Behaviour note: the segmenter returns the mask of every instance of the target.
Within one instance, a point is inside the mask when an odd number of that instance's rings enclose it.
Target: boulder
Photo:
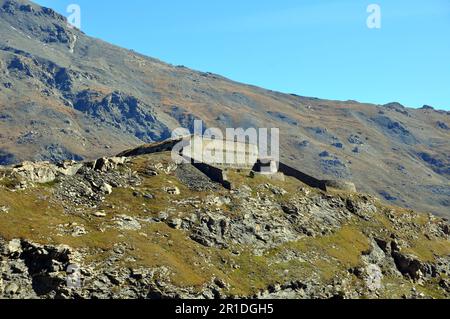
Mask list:
[[[404,275],[409,277],[414,280],[418,280],[423,277],[423,273],[424,265],[420,262],[418,258],[412,255],[404,254],[398,251],[393,251],[392,256],[399,271]]]
[[[126,157],[114,157],[108,158],[104,157],[97,160],[94,164],[94,169],[100,171],[106,172],[108,171],[115,170],[119,165],[123,165],[126,161]]]
[[[22,179],[36,183],[41,184],[50,183],[54,181],[58,176],[73,176],[77,174],[79,170],[83,167],[83,163],[78,163],[74,161],[66,161],[55,165],[48,162],[24,162],[18,165],[13,168],[12,173]]]
[[[100,188],[101,191],[108,195],[110,195],[113,191],[113,187],[110,185],[106,183],[103,183],[103,184]]]
[[[179,218],[173,218],[175,219],[171,219],[168,223],[168,225],[172,228],[176,229],[180,229],[182,225],[182,220]]]
[[[365,273],[364,280],[369,291],[373,292],[381,289],[382,287],[382,282],[383,276],[381,268],[378,265],[374,264],[369,264],[365,269]]]
[[[18,176],[27,180],[33,182],[41,184],[52,182],[56,179],[57,174],[57,170],[55,166],[47,162],[33,163],[29,162],[25,162],[13,168],[13,174],[17,174]]]
[[[59,164],[58,164],[56,168],[58,172],[65,176],[72,176],[76,175],[79,170],[83,167],[83,163],[79,163],[74,161],[65,161]]]
[[[178,187],[172,186],[170,187],[166,187],[165,186],[164,191],[171,195],[180,195],[181,193]]]
[[[17,284],[13,283],[11,283],[7,285],[4,290],[5,294],[8,295],[13,296],[11,295],[16,295],[20,288]]]
[[[10,256],[11,257],[15,258],[19,257],[22,252],[22,245],[20,239],[12,239],[7,245],[6,250],[7,248],[6,254]]]

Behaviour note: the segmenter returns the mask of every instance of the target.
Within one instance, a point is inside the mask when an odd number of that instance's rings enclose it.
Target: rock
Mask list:
[[[298,147],[302,149],[309,147],[311,143],[309,142],[311,141],[305,140],[303,141],[298,143]]]
[[[101,187],[100,188],[101,191],[108,195],[112,194],[113,190],[113,187],[110,185],[106,183],[103,183]]]
[[[332,176],[336,178],[336,179],[343,180],[347,178],[351,178],[351,172],[347,164],[347,163],[335,156],[331,157],[333,158],[321,159],[319,162],[323,173],[329,176]]]
[[[213,182],[209,178],[194,167],[189,164],[183,164],[178,166],[175,172],[176,175],[184,185],[185,185],[191,190],[195,191],[199,191],[218,190],[218,185]]]
[[[154,195],[149,193],[146,193],[142,195],[143,197],[144,198],[150,200],[155,199],[155,196]]]
[[[441,279],[439,283],[439,286],[445,290],[446,292],[450,293],[450,279],[446,278],[442,279]]]
[[[348,142],[351,144],[359,145],[363,145],[364,144],[360,137],[361,136],[356,135],[352,135],[348,138]]]
[[[447,223],[443,223],[442,225],[441,223],[442,230],[445,235],[450,235],[450,225]]]
[[[284,204],[280,207],[282,207],[282,209],[286,214],[293,215],[297,214],[299,212],[298,208],[294,205],[290,204]]]
[[[28,269],[24,262],[22,260],[18,259],[14,260],[12,260],[9,264],[9,266],[11,270],[12,273],[17,274],[24,274],[26,275],[28,271]]]
[[[445,123],[440,121],[439,120],[436,124],[437,127],[443,130],[450,130],[450,127]]]
[[[57,170],[62,174],[66,176],[72,176],[76,175],[79,170],[83,167],[83,163],[78,163],[74,161],[65,161],[63,162],[58,164],[57,166]]]
[[[57,173],[56,167],[47,162],[35,163],[28,162],[24,162],[13,169],[13,173],[14,173],[23,178],[29,181],[43,184],[52,182],[55,180]]]
[[[332,146],[339,149],[343,149],[344,147],[344,145],[342,143],[338,142],[337,143],[333,143]]]
[[[19,257],[22,252],[22,247],[21,240],[19,239],[14,239],[10,241],[7,246],[7,254],[12,257],[15,258]]]
[[[169,226],[175,229],[180,229],[182,225],[182,220],[179,218],[173,218],[175,219],[171,219],[168,223]]]
[[[265,184],[264,187],[269,190],[275,195],[283,196],[283,195],[287,194],[287,191],[279,187],[269,184]]]
[[[134,279],[138,280],[142,280],[143,279],[145,275],[145,271],[142,269],[138,269],[135,268],[131,269],[131,274],[130,276]]]
[[[0,214],[4,213],[5,214],[9,213],[10,208],[6,206],[0,206]]]
[[[7,285],[4,290],[7,295],[16,295],[20,288],[17,284],[13,283],[11,283]]]
[[[165,186],[164,191],[171,195],[180,195],[181,193],[178,187],[172,186],[170,187],[166,187]]]
[[[346,207],[350,212],[363,219],[369,221],[373,216],[376,212],[377,210],[376,206],[366,199],[354,199],[348,198],[346,201]]]
[[[158,176],[158,172],[155,170],[151,169],[147,169],[144,173],[144,175],[148,176],[149,177]]]
[[[379,193],[385,200],[390,201],[396,201],[398,198],[394,196],[393,196],[389,193],[386,191],[382,191]]]
[[[417,280],[421,279],[423,275],[422,269],[424,269],[424,265],[420,262],[418,258],[414,256],[402,253],[398,251],[394,251],[392,254],[396,265],[398,269],[403,275],[408,276],[412,279]]]
[[[123,165],[126,161],[126,157],[116,157],[108,158],[104,157],[97,160],[94,165],[94,169],[100,171],[106,172],[108,171],[115,170],[119,165]]]
[[[82,226],[76,225],[73,229],[71,235],[74,237],[80,237],[86,235],[87,233],[86,229]]]
[[[99,204],[105,200],[105,195],[110,195],[114,188],[123,188],[140,186],[141,178],[129,170],[112,170],[105,172],[92,169],[96,163],[88,163],[81,167],[75,176],[69,177],[61,177],[58,184],[56,186],[56,196],[60,201],[64,203],[66,202],[84,206],[89,206],[95,209]]]
[[[125,215],[121,215],[117,217],[116,216],[115,221],[116,223],[120,229],[125,230],[140,230],[142,226],[141,225],[135,218]]]
[[[366,284],[369,291],[374,292],[381,289],[382,287],[382,283],[383,275],[381,269],[378,265],[373,264],[369,264],[365,269],[365,271],[366,275],[364,279]]]
[[[430,241],[437,240],[442,242],[448,239],[448,223],[439,217],[421,216],[416,213],[383,206],[378,200],[370,196],[352,193],[316,191],[304,185],[254,179],[249,178],[246,171],[240,172],[250,185],[241,182],[232,190],[218,188],[203,188],[202,192],[188,191],[201,184],[191,181],[196,178],[195,172],[183,181],[183,192],[178,188],[181,174],[189,168],[177,169],[175,174],[168,163],[157,156],[155,165],[150,156],[142,160],[133,159],[133,164],[112,168],[121,163],[110,159],[84,164],[78,168],[69,162],[53,166],[58,183],[34,189],[46,189],[45,193],[37,194],[44,203],[44,218],[48,202],[62,204],[61,213],[64,218],[89,222],[86,226],[69,222],[49,228],[49,242],[54,235],[70,242],[70,236],[85,236],[82,242],[93,241],[92,245],[75,250],[58,246],[35,244],[24,239],[8,242],[0,239],[0,298],[133,298],[249,298],[253,296],[234,296],[235,282],[218,279],[217,269],[239,270],[246,285],[254,285],[248,278],[256,275],[263,285],[254,298],[330,298],[397,297],[396,285],[409,286],[412,278],[416,285],[424,285],[433,293],[445,295],[449,285],[444,279],[450,273],[448,256],[436,256],[436,260],[426,261],[406,253],[414,250],[413,244],[424,234]],[[204,286],[180,287],[173,281],[178,256],[191,267],[205,269],[201,274]],[[155,167],[166,182],[162,191],[178,197],[162,196],[159,204],[149,192],[161,191],[145,173],[147,167]],[[105,195],[118,188],[124,189],[122,202],[105,200]],[[180,241],[186,240],[193,254],[179,254]],[[19,287],[12,295],[5,293],[5,287],[12,282]],[[278,274],[276,278],[264,273],[265,267],[275,267]],[[323,268],[306,265],[326,265],[331,277],[323,280]],[[359,261],[346,272],[347,257]],[[302,268],[302,282],[296,281],[298,266]],[[167,226],[179,230],[179,236],[174,236]],[[260,262],[254,269],[245,263]],[[0,178],[9,176],[0,168]],[[416,291],[407,297],[422,297]],[[48,190],[54,191],[55,197],[50,197]],[[166,208],[158,214],[160,204]],[[105,240],[110,231],[115,235]],[[2,188],[6,195],[11,190]],[[112,212],[124,212],[120,216]],[[5,218],[14,217],[12,212]],[[46,242],[46,236],[39,241]],[[156,264],[167,265],[158,268]]]
[[[106,217],[107,215],[106,213],[102,212],[98,212],[94,213],[94,216],[96,217],[103,218],[101,217]]]
[[[169,214],[167,212],[163,211],[161,212],[159,212],[158,217],[159,220],[164,221],[169,217]]]

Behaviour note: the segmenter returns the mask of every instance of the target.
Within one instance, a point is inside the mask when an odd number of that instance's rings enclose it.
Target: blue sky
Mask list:
[[[194,69],[218,73],[234,80],[288,93],[332,99],[379,103],[397,101],[407,106],[418,107],[427,104],[437,108],[450,110],[450,0],[294,0],[142,0],[118,1],[96,0],[36,0],[39,4],[53,8],[66,15],[66,7],[73,3],[80,4],[82,29],[87,34],[142,53],[176,65],[184,65]],[[374,3],[381,7],[381,29],[368,29],[366,22],[368,17],[367,6]]]

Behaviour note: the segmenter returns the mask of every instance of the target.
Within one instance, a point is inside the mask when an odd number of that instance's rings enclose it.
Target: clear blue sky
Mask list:
[[[215,0],[140,0],[118,1],[96,0],[36,0],[39,4],[54,8],[64,15],[68,4],[77,3],[81,6],[82,30],[87,34],[107,41],[177,65],[184,65],[197,70],[214,72],[238,81],[252,84],[279,91],[323,98],[346,100],[350,99],[383,104],[395,100],[407,106],[418,107],[427,104],[450,111],[450,0]],[[368,17],[367,6],[373,3],[380,4],[382,23],[381,29],[369,29],[365,23]]]

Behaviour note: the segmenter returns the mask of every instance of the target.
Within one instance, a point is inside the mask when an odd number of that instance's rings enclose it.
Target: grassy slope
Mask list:
[[[360,190],[376,195],[385,190],[398,199],[395,205],[413,205],[416,210],[422,210],[448,216],[449,212],[447,200],[450,186],[448,176],[438,174],[416,156],[418,152],[428,152],[448,165],[450,130],[439,129],[436,125],[439,120],[450,127],[450,117],[446,114],[425,110],[404,109],[408,115],[374,105],[349,101],[342,102],[293,96],[238,83],[221,77],[167,64],[89,37],[76,31],[78,39],[73,54],[69,52],[67,43],[44,44],[33,36],[27,37],[30,29],[55,23],[52,19],[19,14],[12,16],[4,14],[0,20],[0,43],[18,49],[70,69],[79,74],[89,74],[88,78],[82,76],[74,81],[72,91],[76,92],[87,89],[97,91],[102,96],[116,90],[135,96],[147,104],[155,107],[157,117],[167,123],[170,128],[178,126],[177,120],[170,115],[173,105],[204,120],[210,127],[224,124],[216,120],[222,115],[228,117],[231,127],[280,127],[283,159],[299,169],[319,178],[332,178],[323,172],[318,154],[325,150],[336,155],[348,166],[351,173],[347,178],[353,180]],[[1,132],[0,139],[1,148],[18,155],[19,159],[30,159],[44,151],[40,146],[59,143],[73,152],[87,158],[94,158],[106,155],[113,155],[124,149],[140,143],[138,139],[112,127],[97,127],[82,114],[63,104],[62,92],[54,89],[49,97],[42,91],[47,88],[45,82],[36,78],[19,79],[7,74],[6,63],[14,54],[0,51],[0,61],[4,61],[0,71],[2,78],[13,83],[12,89],[0,89],[0,109],[3,113],[12,115],[12,121],[0,121]],[[407,129],[420,141],[418,145],[405,145],[396,135],[389,134],[389,129],[377,127],[370,119],[379,115],[381,111],[394,122],[398,122]],[[307,127],[323,127],[345,144],[345,149],[337,149],[308,131]],[[353,146],[346,142],[350,134],[358,134],[366,144],[361,154],[353,154]],[[32,130],[41,133],[34,143],[19,145],[18,140]],[[32,102],[42,108],[41,112],[30,114],[19,107]],[[60,119],[51,119],[42,111],[48,109],[58,111]],[[270,116],[268,112],[277,112],[286,116],[289,121]],[[311,145],[306,149],[299,148],[298,143],[308,139]],[[45,123],[41,126],[28,124],[30,117]],[[74,130],[76,134],[62,134],[61,129]],[[68,126],[64,119],[69,119],[75,127]],[[19,31],[12,32],[11,26]],[[405,170],[397,169],[401,165]]]
[[[0,235],[6,239],[25,238],[41,243],[51,243],[66,244],[76,248],[91,248],[91,260],[103,260],[116,243],[125,243],[134,249],[126,252],[137,261],[130,262],[124,261],[124,266],[132,267],[138,265],[148,267],[167,266],[172,272],[172,282],[180,286],[191,286],[199,288],[214,276],[224,279],[231,284],[232,292],[241,295],[248,295],[275,283],[282,283],[309,277],[316,274],[325,282],[346,273],[348,269],[359,265],[361,261],[361,254],[369,249],[368,233],[376,234],[381,238],[385,238],[387,231],[395,228],[382,212],[369,222],[354,218],[340,230],[332,235],[315,238],[306,238],[280,246],[269,251],[263,256],[256,256],[251,253],[249,247],[233,247],[229,250],[222,250],[204,247],[189,239],[184,231],[172,229],[162,223],[143,224],[143,228],[138,231],[128,231],[107,227],[113,224],[113,217],[122,214],[143,218],[156,215],[161,211],[170,206],[174,207],[171,201],[184,198],[205,198],[209,193],[191,191],[181,184],[174,175],[145,178],[139,189],[157,195],[157,201],[134,197],[132,189],[116,189],[97,210],[85,210],[85,218],[64,212],[62,206],[52,198],[53,184],[37,186],[36,188],[18,192],[10,189],[14,181],[3,179],[0,183],[0,204],[11,208],[8,214],[0,214]],[[450,254],[450,245],[448,241],[438,241],[425,238],[423,233],[419,238],[410,242],[409,251],[425,261],[433,259],[437,256]],[[399,297],[410,290],[413,284],[402,279],[385,277],[385,297]],[[56,231],[57,225],[76,223],[85,227],[89,231],[87,235],[76,238],[69,235],[58,235]],[[132,168],[138,172],[150,162],[166,160],[159,155],[134,158]],[[273,181],[272,184],[281,186],[290,192],[279,199],[285,200],[300,187],[307,188],[295,180],[289,179],[285,183]],[[282,263],[278,262],[276,257],[286,251],[297,251],[310,257],[304,260],[295,259]],[[230,178],[253,187],[268,180],[252,179],[236,172]],[[174,197],[163,193],[162,186],[175,185],[181,189],[181,195]],[[440,292],[434,288],[418,286],[418,290],[437,297]],[[90,215],[99,210],[108,213],[106,218],[97,218]],[[429,221],[428,216],[420,214],[416,221],[423,225]],[[394,213],[400,215],[410,213],[406,210],[394,208]],[[187,213],[194,208],[179,208],[181,216]],[[231,253],[234,248],[243,252],[238,256]],[[407,234],[396,234],[401,238],[408,240]],[[227,190],[220,190],[214,195],[226,194]],[[241,214],[241,211],[229,211],[228,214]],[[339,194],[339,196],[355,196],[348,194]]]

